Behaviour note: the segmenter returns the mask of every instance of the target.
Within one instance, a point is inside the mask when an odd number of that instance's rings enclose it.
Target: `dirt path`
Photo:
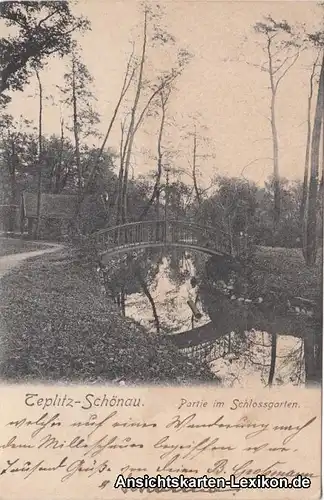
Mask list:
[[[51,247],[47,249],[31,251],[20,253],[13,254],[1,257],[0,258],[0,278],[4,276],[8,271],[17,266],[21,263],[26,259],[61,250],[65,246],[58,244],[46,244]]]

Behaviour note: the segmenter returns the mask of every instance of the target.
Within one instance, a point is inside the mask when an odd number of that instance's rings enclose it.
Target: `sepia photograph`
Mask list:
[[[0,379],[6,383],[114,384],[118,387],[211,385],[216,388],[262,388],[322,386],[322,306],[324,130],[324,5],[316,2],[150,1],[61,0],[57,1],[1,1],[0,6],[0,115]]]

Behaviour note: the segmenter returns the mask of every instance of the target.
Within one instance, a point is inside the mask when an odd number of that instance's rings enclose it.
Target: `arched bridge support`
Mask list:
[[[201,226],[189,221],[177,220],[154,220],[152,221],[140,221],[112,227],[93,233],[90,238],[95,245],[99,255],[104,256],[115,255],[137,249],[160,247],[178,247],[190,249],[210,255],[230,255],[230,245],[229,236],[218,227]]]

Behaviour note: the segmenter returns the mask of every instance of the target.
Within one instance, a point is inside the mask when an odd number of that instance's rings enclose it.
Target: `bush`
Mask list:
[[[99,283],[95,279],[92,268],[66,255],[59,256],[57,253],[32,260],[5,276],[2,282],[0,308],[3,320],[2,351],[4,355],[1,371],[1,377],[12,380],[31,379],[45,381],[78,381],[82,382],[97,381],[112,381],[119,378],[131,383],[189,383],[217,380],[206,365],[198,364],[180,353],[167,337],[147,332],[132,320],[123,318],[115,306],[101,294]]]

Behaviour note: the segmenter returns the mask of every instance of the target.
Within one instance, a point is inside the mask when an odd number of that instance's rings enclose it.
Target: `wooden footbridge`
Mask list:
[[[90,238],[95,245],[98,255],[108,257],[122,253],[126,253],[132,250],[139,250],[147,248],[151,248],[176,247],[190,249],[209,255],[231,255],[230,237],[218,227],[202,226],[196,224],[189,221],[179,220],[154,220],[152,221],[146,221],[134,222],[112,227],[93,233]]]

